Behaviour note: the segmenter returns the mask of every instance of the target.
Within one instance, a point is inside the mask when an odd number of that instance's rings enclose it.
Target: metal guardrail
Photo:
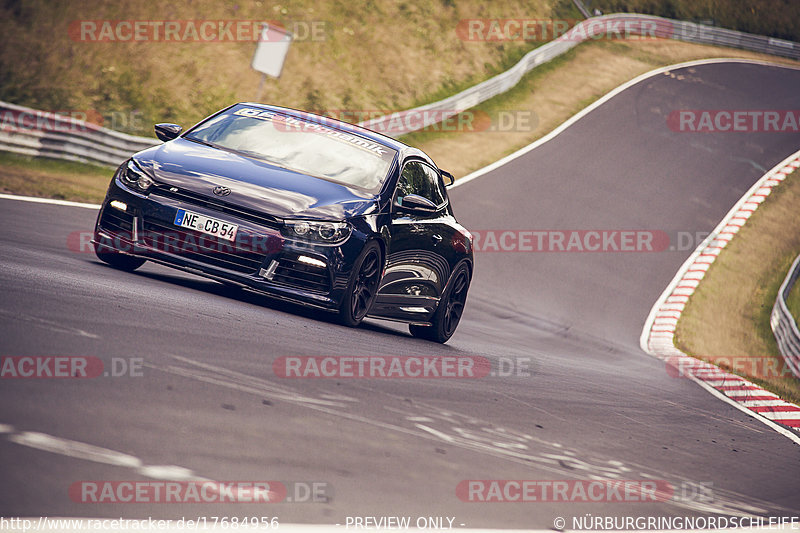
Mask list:
[[[794,375],[800,379],[800,334],[796,321],[789,311],[785,301],[794,284],[800,276],[800,255],[797,256],[779,290],[771,315],[770,323],[780,351],[784,359]]]
[[[626,34],[676,39],[682,41],[739,48],[800,60],[800,43],[777,39],[693,23],[646,15],[626,14],[613,14],[586,19],[556,39],[528,53],[516,64],[508,70],[446,99],[409,110],[390,114],[360,123],[360,125],[394,137],[436,124],[507,91],[516,85],[524,75],[540,64],[547,62],[585,41],[610,36]],[[23,154],[117,166],[132,153],[161,143],[156,139],[129,135],[93,125],[89,123],[0,101],[0,149]],[[20,116],[28,116],[34,122],[30,128]]]
[[[0,149],[20,154],[116,166],[136,152],[162,143],[158,139],[129,135],[69,117],[4,102],[0,102]]]
[[[600,38],[607,35],[613,36],[615,31],[629,34],[679,40],[688,42],[738,48],[800,60],[800,43],[682,21],[647,15],[629,14],[612,14],[592,18],[582,21],[558,38],[529,52],[516,64],[508,70],[446,99],[409,110],[391,114],[360,123],[364,127],[395,137],[414,130],[398,131],[396,125],[409,115],[415,115],[414,123],[417,129],[433,125],[507,91],[517,84],[524,75],[537,66],[561,55],[582,42]]]
[[[576,7],[586,19],[590,18],[591,14],[585,5],[582,1],[583,0],[573,0],[573,3]]]

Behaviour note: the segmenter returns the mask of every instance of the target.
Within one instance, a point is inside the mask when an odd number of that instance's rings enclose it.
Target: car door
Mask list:
[[[387,246],[387,267],[371,314],[400,319],[426,321],[432,314],[448,280],[453,264],[453,246],[456,223],[448,208],[448,203],[443,181],[436,169],[422,160],[412,159],[405,163],[398,179],[392,202],[391,221]],[[403,201],[408,195],[415,195],[429,201],[429,208],[409,204],[411,200]]]

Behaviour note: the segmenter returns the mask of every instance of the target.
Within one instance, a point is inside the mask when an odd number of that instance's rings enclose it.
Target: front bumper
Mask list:
[[[115,178],[110,185],[97,220],[94,238],[96,248],[132,255],[218,280],[245,286],[271,296],[331,310],[338,308],[354,262],[363,247],[365,239],[363,233],[356,231],[343,243],[337,246],[325,246],[287,240],[280,233],[281,221],[266,214],[249,212],[192,193],[157,184],[147,196],[131,191]],[[238,225],[236,239],[232,242],[175,225],[174,220],[179,208]]]

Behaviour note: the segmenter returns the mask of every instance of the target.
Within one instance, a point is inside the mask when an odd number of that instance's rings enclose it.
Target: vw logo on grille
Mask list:
[[[221,186],[216,186],[213,190],[213,194],[220,196],[226,196],[230,194],[231,193],[231,189],[227,187]]]

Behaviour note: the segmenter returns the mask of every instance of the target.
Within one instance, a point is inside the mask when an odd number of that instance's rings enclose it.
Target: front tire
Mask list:
[[[368,313],[377,295],[378,288],[382,273],[381,247],[374,241],[369,241],[365,246],[361,254],[355,263],[340,306],[338,318],[342,324],[351,327],[357,326]]]
[[[140,258],[120,253],[105,245],[95,244],[95,254],[101,261],[117,269],[130,272],[135,270],[144,264],[147,260]]]
[[[416,325],[409,325],[410,334],[415,337],[440,343],[445,343],[452,337],[460,321],[465,305],[470,282],[470,275],[469,268],[462,262],[457,268],[452,278],[452,282],[443,296],[435,313],[430,326]]]

